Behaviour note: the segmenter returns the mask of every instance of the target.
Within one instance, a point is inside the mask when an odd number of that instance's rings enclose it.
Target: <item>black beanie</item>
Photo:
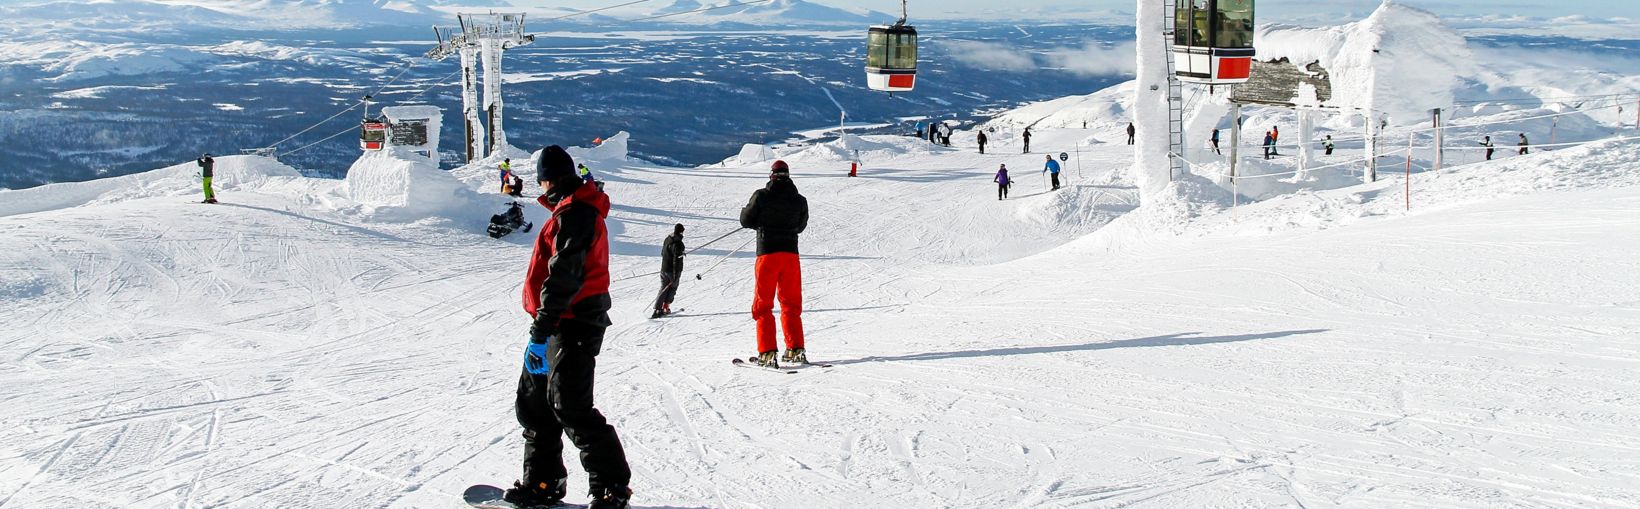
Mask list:
[[[684,232],[685,228],[680,222],[679,224],[675,224],[674,233],[676,234],[680,234]]]
[[[537,182],[544,182],[554,181],[566,176],[572,176],[576,174],[574,161],[561,146],[553,145],[543,149],[537,168]]]

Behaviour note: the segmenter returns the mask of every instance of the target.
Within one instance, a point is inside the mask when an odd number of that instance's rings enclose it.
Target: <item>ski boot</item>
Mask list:
[[[666,315],[666,313],[661,309],[655,309],[652,314],[650,318],[653,319],[657,319]]]
[[[587,507],[590,509],[629,509],[629,500],[632,495],[632,491],[628,488],[624,487],[619,487],[600,490],[596,489],[590,494],[592,500]]]
[[[796,348],[794,349],[788,349],[783,355],[781,361],[789,365],[793,364],[802,365],[808,365],[809,363],[806,358],[805,348]]]
[[[777,351],[775,350],[764,352],[760,352],[757,356],[752,358],[751,361],[756,365],[762,367],[774,369],[778,369],[779,367],[776,357]]]
[[[560,504],[567,493],[567,479],[559,479],[548,482],[539,482],[530,486],[525,486],[522,481],[515,482],[514,487],[506,490],[503,496],[503,500],[524,509],[540,507],[550,507]]]

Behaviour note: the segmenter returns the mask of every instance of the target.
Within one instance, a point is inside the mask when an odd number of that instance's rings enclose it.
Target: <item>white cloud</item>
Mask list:
[[[954,60],[960,64],[979,69],[1018,72],[1028,72],[1039,68],[1035,59],[1024,51],[1006,44],[980,41],[954,40],[940,41],[950,52]]]
[[[1097,41],[1089,41],[1080,48],[1061,48],[1049,53],[1047,59],[1052,67],[1059,68],[1078,75],[1087,76],[1134,75],[1136,50],[1133,42],[1124,42],[1109,47]]]

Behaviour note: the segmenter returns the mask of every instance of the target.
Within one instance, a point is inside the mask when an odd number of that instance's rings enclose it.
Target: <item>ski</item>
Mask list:
[[[464,501],[472,507],[480,509],[525,509],[502,499],[505,490],[495,486],[479,484],[469,487],[463,494]],[[526,509],[584,509],[586,505],[559,502],[561,503],[548,506],[533,506]]]
[[[788,374],[797,374],[799,370],[784,368],[772,368],[759,365],[751,359],[736,358],[732,360],[732,364],[736,366],[755,369],[778,372],[782,372]]]

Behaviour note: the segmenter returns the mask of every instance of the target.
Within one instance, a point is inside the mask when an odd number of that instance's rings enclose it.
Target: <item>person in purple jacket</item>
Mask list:
[[[1002,164],[993,181],[998,184],[998,191],[999,201],[1006,198],[1011,182],[1006,165]]]

